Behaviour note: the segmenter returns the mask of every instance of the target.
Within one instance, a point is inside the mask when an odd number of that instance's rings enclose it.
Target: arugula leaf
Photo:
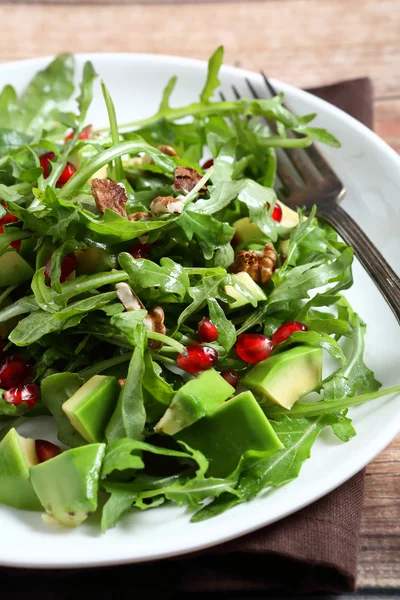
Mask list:
[[[219,288],[226,276],[226,272],[221,270],[221,274],[209,276],[204,276],[198,284],[189,288],[189,294],[193,300],[191,304],[185,308],[178,318],[178,328],[186,321],[188,317],[202,308],[207,302],[209,298],[215,298],[219,297]]]
[[[102,309],[111,303],[117,297],[115,291],[114,291],[97,294],[89,298],[84,299],[68,305],[64,309],[59,309],[55,315],[56,319],[67,320],[77,315],[81,315],[83,312],[85,316],[89,312]]]
[[[218,331],[218,341],[227,353],[229,352],[236,342],[236,331],[233,324],[225,315],[223,310],[215,298],[211,297],[207,299],[210,317]]]
[[[110,123],[110,129],[112,141],[115,145],[119,143],[120,139],[114,103],[113,102],[109,92],[103,80],[101,86],[103,95],[106,105]],[[118,181],[122,181],[124,178],[124,171],[121,158],[120,156],[115,158],[114,163],[114,178]]]
[[[224,49],[221,45],[214,53],[209,60],[208,65],[208,69],[207,78],[202,91],[200,95],[200,101],[203,103],[207,103],[214,93],[215,89],[219,87],[220,83],[218,79],[218,74],[222,64],[223,60]]]
[[[198,214],[189,210],[185,210],[181,215],[177,221],[177,225],[182,228],[188,240],[191,241],[194,235],[197,238],[203,251],[205,258],[211,258],[213,251],[229,242],[235,233],[235,229],[226,223],[220,221],[207,214]]]
[[[189,287],[189,279],[181,265],[166,257],[162,258],[159,265],[147,259],[134,259],[129,253],[121,253],[118,258],[120,265],[129,276],[130,282],[136,293],[140,296],[142,290],[153,288],[159,289],[161,293],[171,293],[175,295],[182,301],[186,294]]]
[[[110,528],[114,527],[123,514],[128,511],[132,507],[134,495],[129,490],[119,489],[114,492],[112,492],[109,498],[103,507],[101,521],[101,529],[104,534]]]
[[[119,439],[126,437],[138,440],[142,440],[146,417],[144,405],[142,382],[145,368],[144,361],[144,346],[146,339],[144,326],[141,327],[141,340],[138,339],[139,334],[136,335],[136,344],[131,360],[126,381],[121,391],[116,408],[106,429],[106,439],[109,444]]]
[[[349,323],[353,330],[351,338],[352,342],[352,347],[351,351],[346,358],[345,364],[329,378],[323,382],[324,398],[327,400],[360,394],[364,392],[372,392],[378,389],[381,385],[375,378],[373,372],[364,364],[364,352],[365,344],[364,340],[365,332],[365,325],[361,323],[358,315],[354,312],[343,297],[341,303],[345,305],[349,314]]]
[[[13,343],[17,346],[27,346],[39,340],[44,336],[48,334],[74,327],[79,324],[82,319],[86,316],[86,313],[81,313],[64,320],[58,319],[55,314],[51,314],[42,310],[38,310],[37,312],[33,312],[28,316],[21,320],[9,335],[9,341]]]
[[[75,240],[67,240],[52,253],[51,260],[50,272],[51,286],[56,292],[61,293],[62,288],[60,283],[61,271],[61,264],[64,257],[77,250],[84,248],[84,244]]]
[[[111,324],[117,328],[132,346],[138,345],[138,334],[140,341],[141,331],[140,333],[141,327],[140,326],[147,314],[147,310],[130,311],[121,313],[112,317]]]
[[[306,417],[316,417],[328,415],[339,412],[352,406],[354,406],[392,394],[398,394],[400,391],[400,385],[359,395],[341,397],[333,399],[325,399],[319,402],[313,403],[307,403],[297,402],[290,411],[279,406],[271,406],[263,405],[263,409],[267,416],[272,419],[279,418],[290,413],[290,417],[294,419]]]
[[[11,126],[17,130],[26,132],[29,134],[38,132],[59,108],[61,104],[69,100],[74,91],[74,62],[73,57],[69,54],[64,54],[59,56],[50,63],[47,68],[36,74],[23,95],[20,102],[19,118]]]
[[[83,385],[84,381],[78,374],[65,372],[48,376],[41,382],[41,395],[44,405],[49,409],[55,420],[58,426],[58,439],[63,443],[70,447],[75,447],[88,444],[73,427],[68,418],[62,409],[62,404],[70,398]]]
[[[290,346],[295,343],[303,343],[312,346],[320,347],[328,352],[331,356],[339,361],[343,365],[347,362],[342,349],[339,345],[336,340],[325,333],[321,333],[314,331],[296,331],[283,343],[279,344],[278,348],[279,352],[286,350],[288,346]]]

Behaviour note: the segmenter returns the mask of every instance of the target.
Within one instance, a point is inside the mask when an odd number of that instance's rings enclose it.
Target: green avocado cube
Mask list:
[[[66,527],[75,527],[79,525],[92,513],[97,509],[99,476],[106,448],[106,444],[91,444],[69,450],[49,460],[31,468],[30,476],[33,487],[47,515],[47,519],[51,522],[60,524]]]
[[[67,416],[73,426],[84,439],[91,443],[103,441],[105,429],[115,409],[121,389],[119,384],[115,377],[109,376],[96,375],[91,378],[72,395],[67,401],[62,404],[62,409]]]
[[[30,265],[21,257],[19,253],[13,250],[5,253],[0,258],[0,287],[6,287],[12,285],[18,285],[31,279],[34,275],[34,271]]]
[[[38,463],[38,458],[36,453],[34,440],[24,438],[18,434],[15,429],[11,429],[0,443],[0,503],[8,505],[19,509],[32,510],[40,510],[41,506],[39,501],[33,488],[29,476],[30,468]]]
[[[189,381],[180,388],[173,397],[171,404],[155,427],[155,431],[164,433],[169,435],[173,435],[183,429],[205,416],[213,413],[219,405],[229,398],[235,391],[233,387],[217,372],[213,369],[209,369],[194,379]]]
[[[268,420],[251,392],[246,391],[226,402],[211,415],[203,418],[174,436],[176,440],[184,442],[194,449],[201,451],[209,461],[208,476],[221,477],[226,477],[236,469],[242,456],[247,453],[247,463],[249,467],[272,454],[283,448],[283,446]]]
[[[308,393],[318,386],[322,380],[322,348],[312,347],[304,345],[293,348],[259,362],[251,369],[241,381],[243,385],[255,392],[267,397],[271,401],[288,409],[302,396]]]
[[[266,295],[260,287],[250,276],[247,272],[243,271],[236,274],[232,275],[233,280],[244,286],[256,301],[263,301],[267,299]],[[249,299],[233,286],[228,284],[224,289],[225,293],[236,300],[228,305],[230,310],[239,308],[250,303]]]

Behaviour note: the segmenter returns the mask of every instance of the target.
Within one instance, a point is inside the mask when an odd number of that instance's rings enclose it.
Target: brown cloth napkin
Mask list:
[[[87,587],[92,598],[115,597],[119,599],[137,597],[140,592],[149,597],[176,598],[182,596],[220,595],[238,598],[241,594],[248,597],[273,589],[286,593],[331,592],[337,593],[355,590],[360,525],[363,500],[364,472],[360,472],[336,490],[318,501],[281,521],[235,540],[198,553],[172,559],[144,564],[86,570],[46,571],[33,571],[17,569],[0,569],[0,588],[9,600],[30,596],[35,598],[65,600],[87,597]],[[314,94],[336,105],[371,128],[373,111],[372,102],[372,86],[369,79],[362,78],[308,90]]]

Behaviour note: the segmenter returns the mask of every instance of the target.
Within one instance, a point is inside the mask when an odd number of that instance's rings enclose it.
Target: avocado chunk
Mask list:
[[[154,429],[158,432],[173,435],[207,415],[213,414],[216,408],[234,393],[235,389],[222,377],[213,368],[204,372],[199,376],[183,385],[175,394],[169,407]]]
[[[121,389],[119,384],[115,377],[111,376],[97,375],[92,377],[71,396],[67,401],[62,404],[62,410],[66,414],[72,425],[84,439],[91,443],[96,442],[101,442],[104,438],[105,429],[115,409]]]
[[[246,391],[226,402],[211,415],[207,416],[175,435],[175,439],[187,443],[190,447],[201,451],[209,461],[208,476],[225,477],[234,471],[243,455],[248,452],[246,464],[250,467],[261,460],[283,448],[283,446],[268,420],[251,392]]]
[[[39,501],[33,488],[29,476],[30,468],[39,463],[38,458],[36,453],[34,440],[25,438],[19,435],[15,429],[11,429],[0,443],[0,503],[20,509],[31,510],[40,510],[41,506]]]
[[[77,250],[75,254],[78,261],[78,268],[79,274],[94,274],[111,270],[116,267],[116,258],[101,248],[91,247],[87,247],[81,250]]]
[[[233,275],[232,274],[233,280],[246,287],[249,293],[257,302],[266,300],[267,298],[263,291],[247,272],[243,271]],[[249,299],[245,297],[242,293],[229,284],[224,289],[225,293],[236,300],[233,303],[229,304],[229,309],[236,309],[250,303]]]
[[[321,383],[322,377],[322,349],[305,345],[296,347],[278,354],[258,363],[246,374],[241,383],[253,391],[264,395],[271,401],[288,409],[302,396],[311,391]]]
[[[19,255],[19,253],[13,250],[6,253],[0,257],[0,287],[6,287],[12,285],[18,285],[32,278],[34,273],[34,271],[30,265]]]
[[[106,448],[106,444],[92,444],[69,450],[49,460],[31,468],[30,476],[33,487],[50,520],[66,527],[75,527],[79,525],[92,513],[97,509],[99,476]]]

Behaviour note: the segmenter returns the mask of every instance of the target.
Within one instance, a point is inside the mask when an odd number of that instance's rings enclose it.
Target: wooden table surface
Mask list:
[[[263,69],[270,75],[299,86],[312,86],[360,76],[371,76],[374,85],[375,97],[375,131],[400,152],[400,0],[274,0],[238,2],[208,1],[189,2],[109,0],[19,1],[4,2],[0,0],[0,62],[59,53],[63,51],[84,52],[141,52],[160,53],[207,59],[219,44],[225,45],[225,63],[253,70]],[[400,441],[399,437],[368,467],[359,561],[358,584],[360,593],[387,599],[400,593]]]

